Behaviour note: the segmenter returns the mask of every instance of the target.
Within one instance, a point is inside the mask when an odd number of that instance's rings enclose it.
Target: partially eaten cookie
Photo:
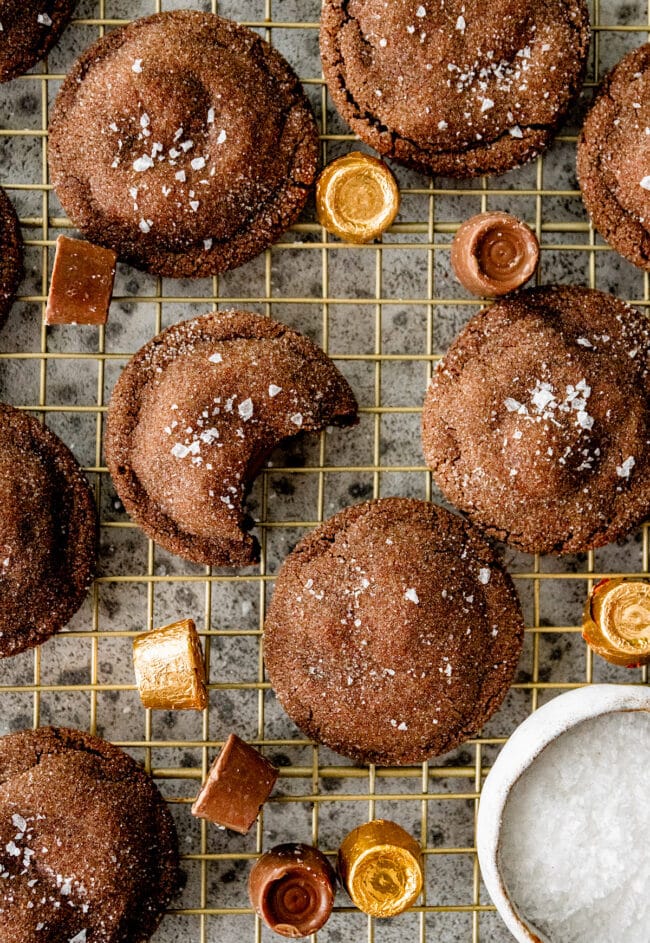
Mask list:
[[[258,560],[258,542],[246,529],[244,499],[257,474],[276,445],[301,432],[317,432],[329,425],[346,426],[357,422],[357,403],[347,382],[327,356],[306,337],[264,316],[238,311],[208,314],[170,327],[145,345],[130,361],[116,385],[110,404],[105,447],[108,467],[125,508],[147,535],[171,552],[198,563],[219,566],[247,566]]]

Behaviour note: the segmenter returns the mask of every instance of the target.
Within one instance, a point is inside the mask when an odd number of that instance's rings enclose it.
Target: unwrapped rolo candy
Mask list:
[[[336,875],[326,857],[314,847],[298,843],[287,843],[276,846],[261,856],[252,869],[249,878],[249,894],[253,907],[269,928],[280,935],[291,938],[298,938],[308,936],[322,928],[331,914],[335,895]]]
[[[526,224],[510,214],[501,212],[489,212],[474,216],[461,225],[452,243],[451,256],[452,266],[458,279],[467,290],[478,296],[499,297],[521,288],[534,274],[539,263],[539,244],[536,236]]]
[[[228,738],[221,752],[213,764],[198,796],[192,807],[191,814],[245,835],[255,822],[262,806],[268,798],[278,777],[278,770],[256,750],[232,733]]]

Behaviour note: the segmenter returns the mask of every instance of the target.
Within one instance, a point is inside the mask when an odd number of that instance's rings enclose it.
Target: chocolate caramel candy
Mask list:
[[[319,176],[316,187],[316,204],[318,220],[327,231],[347,241],[355,243],[367,243],[381,236],[391,225],[398,213],[400,204],[399,188],[392,172],[382,161],[360,152],[353,152],[331,162]]]
[[[346,838],[338,851],[338,866],[341,879],[355,905],[366,914],[382,918],[396,916],[413,906],[422,889],[423,883],[422,856],[419,844],[405,830],[395,823],[385,820],[375,820],[354,829]]]
[[[291,938],[305,937],[321,929],[330,917],[335,896],[336,880],[335,872],[324,855],[314,847],[298,843],[279,844],[262,855],[251,870],[249,878],[249,895],[253,907],[269,928],[280,935]]]
[[[508,294],[523,286],[534,274],[539,263],[539,244],[536,236],[526,224],[510,214],[498,212],[478,214],[469,219],[459,229],[452,244],[451,262],[458,279],[467,290],[478,296],[496,297]]]
[[[232,733],[211,768],[207,778],[191,810],[193,815],[209,820],[215,824],[243,834],[248,833],[272,790],[278,777],[278,770],[258,752]]]
[[[188,619],[165,626],[140,635],[134,639],[133,654],[137,686],[144,708],[163,710],[202,710],[207,707],[208,697],[205,682],[205,668],[201,644],[193,621]]]
[[[650,663],[650,582],[643,580],[607,579],[597,583],[586,604],[583,621],[583,637],[592,650],[609,662],[621,666],[636,667]]]
[[[116,253],[108,249],[62,235],[57,238],[55,258],[45,315],[45,324],[75,324],[102,325],[106,323],[112,295],[116,268]]]

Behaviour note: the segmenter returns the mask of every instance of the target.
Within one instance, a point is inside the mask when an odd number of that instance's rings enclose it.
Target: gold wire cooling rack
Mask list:
[[[585,217],[572,170],[576,133],[564,130],[547,156],[505,177],[466,183],[431,181],[397,167],[404,202],[399,220],[380,246],[351,247],[332,240],[313,222],[301,222],[243,274],[190,285],[122,274],[109,327],[57,334],[40,326],[56,232],[67,227],[47,179],[47,109],[74,55],[97,36],[135,16],[171,8],[160,0],[85,0],[66,35],[79,42],[67,56],[55,50],[41,70],[17,80],[35,117],[32,125],[0,129],[0,149],[5,155],[20,142],[37,151],[34,174],[17,159],[0,181],[19,206],[33,274],[4,333],[0,355],[2,397],[42,417],[72,444],[95,487],[102,520],[102,565],[89,602],[64,634],[32,653],[0,663],[0,732],[32,723],[73,723],[114,740],[144,762],[169,800],[179,827],[188,884],[154,939],[201,943],[267,939],[245,896],[246,871],[252,859],[276,840],[308,840],[332,855],[347,829],[377,815],[394,818],[412,830],[422,842],[427,874],[425,891],[415,911],[390,923],[358,915],[340,893],[334,917],[319,937],[323,941],[372,940],[468,943],[510,941],[481,884],[474,843],[474,820],[483,780],[498,749],[517,724],[540,703],[563,690],[594,681],[647,682],[646,670],[625,672],[592,658],[577,634],[583,601],[594,580],[607,575],[649,574],[648,526],[624,545],[561,560],[505,554],[527,612],[527,638],[519,674],[504,708],[482,733],[449,757],[412,769],[357,768],[302,738],[276,707],[263,673],[261,635],[269,589],[282,557],[303,532],[353,500],[395,493],[438,498],[419,451],[418,425],[422,398],[434,363],[479,302],[466,296],[449,275],[449,243],[460,222],[475,212],[504,207],[528,219],[542,241],[541,281],[570,281],[611,290],[645,308],[650,302],[649,277],[626,265],[598,240]],[[274,460],[261,477],[253,500],[262,547],[261,566],[241,573],[205,570],[168,558],[138,533],[115,501],[102,455],[103,420],[112,383],[129,354],[164,325],[210,307],[253,307],[310,332],[349,376],[361,400],[361,426],[355,432],[327,434]],[[210,680],[211,708],[195,718],[159,717],[139,708],[130,671],[130,640],[138,630],[193,615],[204,638]],[[188,806],[228,730],[235,729],[282,765],[279,787],[250,838],[234,838],[190,818]],[[323,160],[350,149],[353,139],[329,106],[317,56],[318,0],[214,0],[181,3],[239,18],[281,48],[297,66],[321,120]],[[587,91],[626,50],[649,39],[650,13],[644,0],[594,0],[592,53]],[[120,318],[134,325],[142,315],[142,336],[110,330]]]

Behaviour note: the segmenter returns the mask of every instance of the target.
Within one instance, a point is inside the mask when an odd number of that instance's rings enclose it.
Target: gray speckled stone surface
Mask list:
[[[0,130],[0,179],[19,209],[28,246],[22,295],[0,337],[0,397],[16,405],[47,406],[46,421],[71,447],[96,487],[102,516],[100,580],[66,632],[34,652],[0,662],[0,734],[39,722],[75,725],[119,742],[154,769],[177,820],[188,883],[154,939],[159,943],[237,943],[273,938],[247,911],[246,877],[250,855],[280,840],[318,840],[323,850],[334,851],[347,831],[372,814],[394,818],[420,838],[427,847],[426,904],[446,910],[408,915],[372,926],[339,894],[337,911],[319,939],[327,943],[356,940],[508,943],[511,938],[494,912],[470,909],[489,902],[482,887],[478,899],[473,848],[477,764],[489,767],[503,738],[537,705],[558,692],[550,685],[595,681],[636,682],[642,677],[589,657],[578,632],[588,572],[647,570],[647,547],[640,533],[588,556],[538,560],[506,550],[505,559],[516,577],[529,628],[516,686],[479,740],[429,764],[428,773],[356,770],[329,751],[307,745],[268,690],[261,689],[259,630],[272,584],[271,578],[307,526],[358,500],[392,494],[439,498],[424,469],[419,440],[419,414],[430,367],[426,354],[441,354],[477,306],[450,273],[448,246],[456,224],[483,208],[506,209],[544,226],[540,281],[587,283],[639,302],[648,298],[644,275],[609,251],[588,251],[591,242],[574,174],[574,133],[591,92],[588,87],[571,124],[543,161],[490,181],[465,183],[431,181],[396,166],[405,195],[395,231],[385,237],[384,248],[320,247],[321,230],[300,228],[283,239],[282,246],[217,280],[217,297],[278,317],[325,345],[352,383],[364,412],[358,429],[299,441],[273,456],[271,468],[257,483],[250,501],[253,514],[263,522],[264,568],[213,576],[154,547],[130,524],[103,469],[101,410],[127,357],[163,326],[209,309],[215,296],[212,282],[162,282],[121,265],[104,341],[95,328],[49,328],[45,342],[50,358],[10,356],[41,353],[42,301],[62,213],[54,192],[28,188],[43,181],[43,93],[52,101],[60,81],[31,77],[3,86],[0,107]],[[193,615],[204,635],[212,687],[209,715],[159,713],[147,717],[132,686],[131,635],[149,626]],[[272,741],[263,750],[284,772],[257,830],[247,837],[222,832],[192,818],[187,807],[208,764],[231,729],[247,739]],[[298,69],[320,119],[322,111],[317,29],[281,25],[317,21],[320,0],[220,0],[219,13],[258,25],[273,16],[272,40]],[[648,10],[643,0],[600,0],[589,81],[646,38],[648,32],[612,31],[607,26],[648,26]],[[74,22],[49,58],[49,75],[61,75],[98,32],[98,24]],[[78,19],[117,19],[155,12],[155,0],[80,0]],[[346,129],[329,104],[327,116],[327,159],[351,149]],[[174,2],[159,7],[216,9],[212,2]],[[434,251],[429,244],[428,223],[435,225]],[[333,471],[312,472],[322,463]],[[157,303],[160,292],[174,300]]]

